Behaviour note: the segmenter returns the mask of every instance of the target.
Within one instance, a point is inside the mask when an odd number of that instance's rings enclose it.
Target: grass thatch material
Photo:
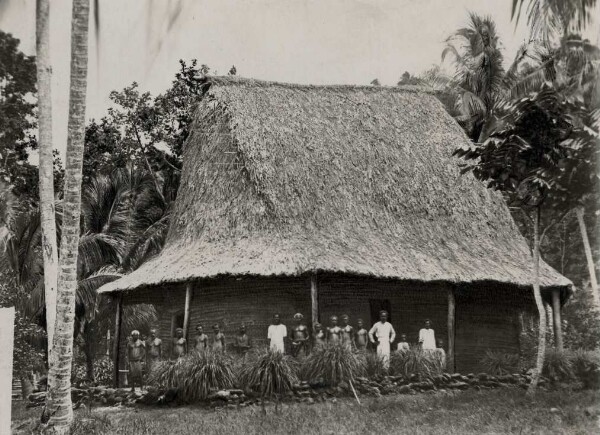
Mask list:
[[[420,379],[430,379],[442,374],[445,370],[445,356],[440,352],[428,350],[422,350],[418,348],[414,348],[409,350],[393,352],[390,359],[390,369],[396,375],[402,375],[406,377],[414,374],[419,376]]]
[[[231,358],[218,352],[208,351],[204,352],[193,352],[175,361],[161,361],[150,374],[148,381],[150,385],[155,385],[161,387],[178,389],[178,398],[185,402],[193,402],[206,399],[211,392],[233,387],[235,378]]]
[[[356,352],[341,344],[335,344],[313,350],[302,363],[302,377],[306,380],[311,381],[322,380],[328,385],[335,386],[342,382],[346,382],[351,383],[353,380],[366,374],[366,362],[363,356]]]
[[[293,386],[299,382],[297,374],[298,368],[296,360],[291,357],[280,352],[267,351],[257,355],[252,355],[243,363],[239,372],[239,384],[247,389],[253,390],[258,392],[262,398],[267,398],[275,396],[281,396],[293,390]]]
[[[101,293],[224,275],[295,276],[312,270],[421,281],[471,282],[488,281],[526,285],[532,284],[531,255],[500,195],[490,191],[470,175],[460,176],[459,160],[451,156],[454,149],[467,146],[469,141],[435,96],[417,88],[289,85],[234,78],[214,78],[196,113],[196,123],[186,144],[181,184],[165,248],[160,255],[126,277],[102,287]],[[541,266],[542,286],[568,286],[570,282],[545,264]]]

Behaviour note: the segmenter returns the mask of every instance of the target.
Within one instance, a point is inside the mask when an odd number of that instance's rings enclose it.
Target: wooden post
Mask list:
[[[319,322],[319,315],[318,296],[317,277],[315,272],[311,276],[311,311],[312,317],[311,315],[313,325]]]
[[[592,294],[596,310],[600,310],[600,295],[598,289],[598,285],[595,268],[595,264],[593,260],[591,247],[587,233],[586,225],[584,219],[584,211],[583,207],[578,207],[576,210],[576,214],[581,234],[588,267]]]
[[[455,311],[456,307],[454,291],[451,287],[448,291],[448,317],[447,321],[448,339],[447,365],[447,369],[449,373],[455,373]]]
[[[113,339],[114,339],[113,346],[113,384],[115,388],[119,388],[119,370],[120,360],[119,356],[120,350],[120,345],[122,309],[122,300],[123,296],[121,291],[116,297],[116,301],[117,305],[115,313],[115,327]]]
[[[189,322],[189,318],[190,306],[192,291],[192,283],[188,282],[186,286],[186,290],[184,310],[183,331],[183,337],[187,340]]]
[[[563,352],[563,338],[562,333],[561,314],[560,291],[559,289],[553,289],[552,292],[552,306],[553,318],[554,336],[556,349]]]
[[[11,411],[12,401],[11,403],[13,380],[13,357],[14,335],[14,324],[15,310],[13,306],[6,308],[0,308],[0,350],[1,348],[0,358],[0,434],[11,434]]]

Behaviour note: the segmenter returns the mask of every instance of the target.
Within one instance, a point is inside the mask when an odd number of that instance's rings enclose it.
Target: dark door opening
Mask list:
[[[381,310],[387,311],[388,315],[388,322],[392,322],[393,316],[392,318],[391,304],[388,299],[371,299],[369,300],[371,319],[371,325],[379,321],[379,314]]]

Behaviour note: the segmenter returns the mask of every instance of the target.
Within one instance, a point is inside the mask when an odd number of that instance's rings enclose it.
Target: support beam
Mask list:
[[[185,302],[184,309],[183,332],[183,337],[187,340],[189,321],[190,306],[192,291],[192,283],[187,283],[186,288]]]
[[[447,321],[448,339],[447,366],[447,370],[450,374],[455,372],[455,311],[456,307],[454,291],[451,287],[448,291],[448,317]]]
[[[115,297],[117,306],[115,312],[115,325],[113,347],[113,383],[115,388],[119,388],[119,380],[120,350],[120,339],[122,311],[122,293],[118,292],[120,293]]]
[[[311,276],[311,317],[313,325],[319,322],[319,313],[318,298],[317,277],[315,272]]]
[[[561,313],[560,292],[559,288],[552,291],[552,306],[553,318],[554,336],[556,349],[562,352],[564,348],[563,344],[562,327]]]

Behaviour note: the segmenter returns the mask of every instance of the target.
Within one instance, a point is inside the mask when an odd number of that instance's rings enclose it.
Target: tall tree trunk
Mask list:
[[[58,257],[54,194],[53,165],[52,122],[51,91],[51,68],[49,58],[49,0],[37,0],[36,17],[36,64],[38,88],[39,166],[39,186],[41,219],[44,272],[44,286],[46,313],[46,325],[48,340],[48,354],[52,350],[56,313],[56,305],[58,278]]]
[[[98,342],[99,337],[97,337],[97,329],[95,325],[87,321],[86,321],[83,332],[83,341],[84,339],[83,347],[86,363],[86,379],[91,382],[95,382],[94,369],[94,363],[96,351],[96,346]],[[96,322],[93,319],[92,322]]]
[[[70,389],[71,368],[73,353],[73,343],[75,308],[75,298],[77,286],[77,265],[80,228],[81,187],[84,144],[88,51],[89,0],[73,0],[71,40],[71,73],[67,148],[65,168],[64,205],[61,240],[61,250],[59,270],[57,314],[52,357],[49,374],[48,411],[51,416],[50,422],[57,434],[67,434],[73,417]]]
[[[540,209],[538,205],[535,212],[534,223],[534,235],[533,258],[534,282],[533,286],[534,296],[539,317],[538,334],[538,347],[537,352],[536,365],[531,382],[528,388],[527,394],[531,396],[535,394],[541,373],[543,368],[546,344],[546,332],[547,322],[546,313],[541,295],[539,270],[540,252],[540,236],[539,232],[540,214]]]
[[[598,285],[595,268],[595,265],[593,261],[592,252],[584,219],[584,211],[583,207],[576,208],[576,212],[585,252],[588,268],[593,299],[596,310],[600,312],[600,296],[598,292]]]

